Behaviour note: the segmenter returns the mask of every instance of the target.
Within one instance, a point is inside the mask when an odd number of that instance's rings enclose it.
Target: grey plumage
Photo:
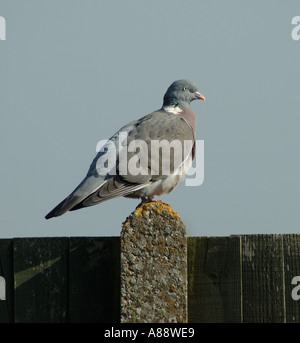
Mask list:
[[[105,145],[97,154],[92,163],[85,178],[71,194],[46,215],[46,219],[59,216],[66,212],[93,205],[121,196],[144,199],[170,192],[184,179],[186,173],[179,174],[186,164],[190,165],[195,153],[195,140],[196,120],[194,112],[190,109],[190,102],[197,99],[205,100],[204,96],[199,93],[195,84],[187,80],[178,80],[171,84],[164,96],[164,100],[162,108],[124,126],[109,139],[110,143]],[[116,149],[116,159],[110,171],[99,169],[99,161],[103,158],[109,156],[109,144],[113,144],[117,147],[125,145],[127,163],[137,154],[136,150],[127,152],[129,145],[140,141],[145,142],[145,151],[141,148],[138,153],[146,161],[146,166],[143,170],[141,160],[139,164],[141,173],[134,175],[128,169],[128,163],[126,164],[127,169],[121,168],[121,152]],[[162,149],[158,150],[159,158],[152,159],[151,150],[153,141],[161,142],[163,140],[170,142],[177,140],[182,143],[181,163],[170,153],[169,175],[163,173]],[[190,141],[191,143],[188,149],[184,149],[183,141]],[[126,136],[126,141],[121,140]]]

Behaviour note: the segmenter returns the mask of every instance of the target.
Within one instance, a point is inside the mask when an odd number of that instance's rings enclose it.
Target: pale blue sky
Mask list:
[[[0,41],[1,181],[1,196],[0,237],[93,236],[118,236],[121,230],[122,223],[138,204],[138,200],[121,198],[46,221],[44,215],[67,196],[83,179],[95,154],[97,142],[109,137],[125,124],[161,107],[163,94],[174,80],[184,78],[194,81],[208,101],[191,103],[197,116],[197,139],[205,141],[205,182],[199,187],[178,186],[172,193],[161,198],[180,214],[191,236],[225,236],[235,234],[270,233],[293,233],[299,231],[300,164],[299,159],[300,133],[300,42],[292,39],[292,18],[300,14],[299,1],[206,1],[196,0],[124,1],[28,0],[24,1],[0,0],[0,15],[6,18],[7,40]]]

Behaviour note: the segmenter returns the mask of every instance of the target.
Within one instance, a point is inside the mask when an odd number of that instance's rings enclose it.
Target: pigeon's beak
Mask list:
[[[196,98],[201,100],[205,101],[205,97],[203,95],[196,91],[194,94],[195,94]]]

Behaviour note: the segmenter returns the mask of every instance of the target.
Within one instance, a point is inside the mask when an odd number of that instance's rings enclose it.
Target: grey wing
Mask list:
[[[97,163],[102,156],[110,157],[111,152],[109,148],[112,142],[118,145],[120,132],[129,132],[137,125],[139,121],[133,121],[119,130],[116,134],[112,136],[97,154],[92,163],[88,171],[86,176],[83,180],[69,196],[67,197],[45,216],[46,219],[59,216],[70,210],[92,205],[102,201],[108,200],[116,196],[121,196],[130,192],[130,187],[135,190],[137,187],[124,181],[118,179],[113,171],[101,170],[101,164]],[[116,160],[115,165],[111,167],[116,170],[118,154],[110,159]],[[100,193],[100,188],[103,188]]]

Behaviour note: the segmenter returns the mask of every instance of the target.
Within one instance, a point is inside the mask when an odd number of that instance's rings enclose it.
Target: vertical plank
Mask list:
[[[67,271],[68,265],[68,238],[19,238],[13,240],[14,254],[14,276],[15,298],[15,321],[24,323],[37,322],[49,323],[52,322],[67,322],[67,310],[68,275]]]
[[[74,323],[83,322],[120,322],[120,237],[73,237],[70,240],[70,265],[69,276],[70,280],[69,307],[69,321]]]
[[[292,290],[298,285],[292,285],[292,279],[296,276],[300,276],[300,234],[286,234],[282,236],[282,240],[284,260],[284,267],[285,285],[285,296],[286,318],[286,322],[293,323],[300,323],[300,300],[296,300],[292,298]],[[299,290],[297,293],[299,294]]]
[[[240,236],[233,236],[231,237],[188,237],[188,274],[189,294],[188,298],[189,310],[189,323],[204,322],[241,322],[241,276],[240,253]]]
[[[13,306],[14,308],[13,297],[13,260],[12,243],[12,239],[0,239],[0,276],[4,278],[5,282],[5,296],[6,300],[0,300],[0,323],[8,323],[14,321],[14,313]]]
[[[253,323],[265,322],[276,323],[285,321],[283,269],[283,255],[280,235],[247,235],[242,237],[242,277],[243,283],[242,287],[243,291],[243,321]]]

